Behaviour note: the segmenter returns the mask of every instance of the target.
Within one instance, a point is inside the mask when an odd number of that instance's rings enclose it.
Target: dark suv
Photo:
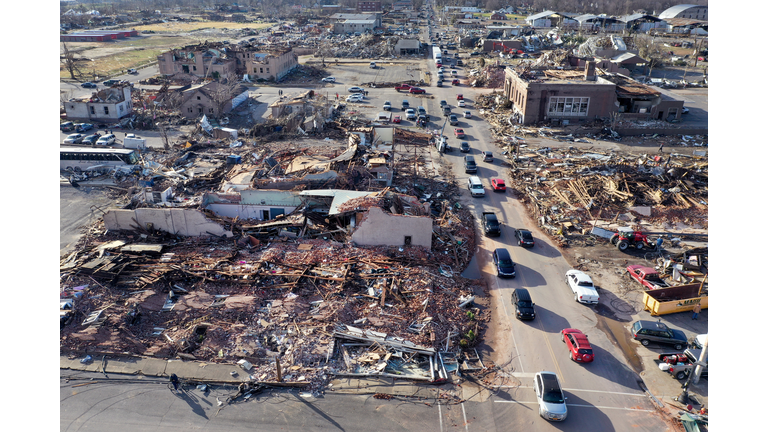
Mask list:
[[[510,277],[514,278],[516,275],[515,269],[516,265],[511,258],[510,254],[505,248],[499,248],[495,249],[492,255],[493,262],[497,269],[497,277]]]
[[[681,350],[687,346],[688,339],[684,332],[674,329],[668,327],[664,324],[658,321],[651,321],[642,320],[635,322],[632,326],[632,334],[634,339],[639,341],[643,346],[647,346],[652,342],[663,344],[672,345],[677,350]]]

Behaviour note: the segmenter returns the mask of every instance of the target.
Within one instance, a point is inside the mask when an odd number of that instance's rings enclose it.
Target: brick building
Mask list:
[[[381,1],[358,1],[357,6],[357,11],[362,13],[373,12],[382,12],[382,6]]]

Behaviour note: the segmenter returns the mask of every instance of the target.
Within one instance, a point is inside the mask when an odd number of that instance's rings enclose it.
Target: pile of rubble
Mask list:
[[[315,54],[315,57],[342,58],[361,58],[372,59],[384,57],[390,57],[396,54],[394,49],[399,39],[398,37],[383,37],[379,35],[363,34],[362,36],[349,38],[341,41],[334,41],[334,43],[322,43]]]
[[[286,381],[311,382],[316,389],[322,387],[332,374],[388,374],[417,379],[431,374],[420,354],[437,361],[434,355],[439,349],[457,355],[459,348],[468,348],[479,339],[484,327],[471,308],[473,291],[483,288],[451,271],[439,254],[418,247],[396,248],[381,247],[361,248],[331,241],[303,239],[292,242],[251,243],[212,238],[182,238],[154,233],[122,236],[95,225],[82,241],[77,251],[62,261],[62,313],[61,348],[68,351],[93,353],[104,352],[154,356],[175,356],[212,362],[234,362],[242,359],[254,366],[250,376],[257,381],[278,380],[274,357],[279,357]]]
[[[552,233],[563,234],[585,234],[597,220],[635,222],[641,220],[659,224],[681,222],[699,228],[706,228],[708,223],[708,161],[704,158],[673,153],[654,156],[645,154],[638,155],[575,149],[559,150],[546,148],[531,150],[521,144],[522,140],[514,138],[506,148],[512,168],[509,183],[521,196],[535,219]]]

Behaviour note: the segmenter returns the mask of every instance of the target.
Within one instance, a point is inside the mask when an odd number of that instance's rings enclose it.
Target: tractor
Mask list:
[[[611,244],[616,245],[617,248],[622,251],[626,251],[629,247],[633,247],[639,250],[645,248],[652,250],[656,250],[656,245],[648,242],[648,236],[639,231],[635,231],[630,228],[619,228],[618,232],[613,234],[610,239]]]

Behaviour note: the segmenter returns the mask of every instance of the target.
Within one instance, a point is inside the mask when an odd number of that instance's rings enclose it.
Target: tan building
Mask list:
[[[246,72],[251,80],[263,79],[270,80],[279,81],[294,68],[298,66],[298,57],[291,47],[285,48],[261,49],[249,51],[245,62]]]
[[[511,102],[515,120],[522,124],[533,124],[541,122],[560,124],[586,122],[598,119],[609,119],[613,113],[621,113],[623,119],[634,120],[656,119],[663,120],[679,120],[684,102],[662,97],[661,93],[620,74],[596,74],[595,62],[572,58],[576,65],[570,69],[534,69],[518,72],[510,67],[505,70],[504,94]]]
[[[223,79],[236,78],[237,60],[227,55],[226,48],[222,48],[217,44],[202,44],[169,51],[157,56],[159,73],[163,75],[173,75],[181,73],[188,74],[204,78]]]
[[[227,85],[214,82],[196,85],[182,91],[182,97],[179,110],[184,117],[189,118],[195,118],[205,115],[211,117],[217,117],[229,112],[243,102],[248,99],[248,89],[242,85]]]

